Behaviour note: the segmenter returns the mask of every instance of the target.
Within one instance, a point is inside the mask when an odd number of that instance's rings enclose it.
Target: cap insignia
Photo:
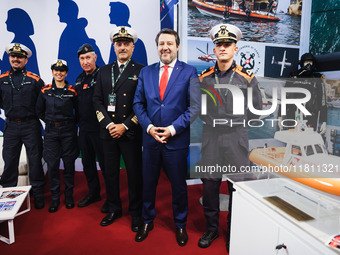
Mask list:
[[[220,28],[220,30],[218,32],[216,37],[218,38],[221,37],[229,37],[229,32],[226,27],[227,26],[222,25]]]
[[[20,44],[16,43],[14,44],[16,45],[14,45],[12,50],[17,52],[21,52],[21,49]]]

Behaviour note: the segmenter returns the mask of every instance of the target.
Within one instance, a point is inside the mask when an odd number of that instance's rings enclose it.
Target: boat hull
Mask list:
[[[327,193],[335,195],[340,196],[340,178],[331,178],[323,177],[321,174],[301,171],[298,166],[295,171],[292,166],[285,164],[281,161],[283,157],[285,149],[284,147],[269,147],[267,148],[257,148],[252,150],[249,157],[250,161],[254,163],[259,166],[266,167],[269,172],[272,168],[272,172],[276,173],[313,188]]]

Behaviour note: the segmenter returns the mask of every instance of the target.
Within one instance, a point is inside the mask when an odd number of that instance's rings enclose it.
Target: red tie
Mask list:
[[[159,88],[160,96],[161,100],[163,100],[164,94],[167,86],[168,80],[168,67],[170,66],[165,65],[163,66],[164,70],[162,76],[161,76]]]

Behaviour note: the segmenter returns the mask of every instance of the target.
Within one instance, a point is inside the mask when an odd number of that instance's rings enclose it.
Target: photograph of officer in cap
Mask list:
[[[13,187],[17,185],[19,159],[23,143],[27,153],[29,169],[29,179],[32,186],[32,194],[34,197],[34,204],[36,209],[42,209],[45,204],[43,195],[45,180],[42,165],[42,142],[41,125],[36,112],[36,104],[39,93],[44,84],[43,80],[37,75],[31,72],[26,70],[26,65],[32,53],[25,45],[17,43],[11,43],[6,48],[9,58],[11,69],[0,76],[0,106],[5,112],[6,120],[4,132],[3,150],[4,170],[0,181],[0,185],[4,187]]]
[[[299,70],[295,71],[290,74],[291,79],[286,82],[285,87],[302,88],[307,89],[311,94],[311,98],[305,105],[305,107],[312,115],[303,115],[298,110],[296,106],[291,104],[287,105],[286,114],[279,117],[278,125],[280,129],[285,129],[281,123],[282,119],[286,119],[285,124],[287,126],[294,126],[296,122],[288,120],[306,121],[306,125],[313,128],[316,131],[323,135],[326,131],[327,117],[327,108],[325,87],[323,82],[324,78],[324,75],[317,72],[317,59],[310,53],[306,53],[301,56],[299,63],[301,68]],[[293,99],[301,98],[301,94],[295,93],[296,94],[289,93],[286,98]]]
[[[87,195],[78,203],[78,207],[85,207],[93,203],[101,200],[100,193],[100,186],[99,177],[97,169],[96,156],[98,159],[101,171],[104,175],[104,160],[102,144],[99,134],[100,127],[96,115],[92,100],[94,92],[94,88],[96,85],[96,78],[100,68],[96,64],[97,56],[93,48],[90,44],[84,44],[79,49],[77,53],[83,72],[77,77],[75,86],[77,93],[77,98],[79,113],[79,135],[78,140],[82,158],[83,169],[87,182],[89,191]]]
[[[36,109],[39,118],[45,122],[45,128],[43,150],[43,156],[47,166],[52,201],[49,208],[49,212],[53,213],[57,211],[60,203],[60,159],[62,159],[64,164],[63,179],[65,186],[64,195],[65,193],[65,205],[68,210],[74,207],[73,193],[74,183],[75,161],[79,154],[77,143],[77,125],[76,127],[78,113],[76,97],[77,93],[74,87],[65,80],[68,72],[68,67],[66,61],[60,59],[51,65],[53,79],[52,84],[47,85],[42,88],[38,98]]]
[[[141,223],[142,203],[142,177],[141,156],[142,152],[141,131],[138,120],[132,108],[133,99],[138,81],[139,73],[143,66],[131,59],[134,49],[134,44],[138,39],[136,31],[129,27],[120,26],[116,28],[109,34],[118,60],[112,63],[101,67],[98,74],[93,99],[94,106],[100,126],[100,135],[103,145],[105,165],[105,172],[104,176],[105,180],[107,198],[106,205],[101,212],[109,213],[101,220],[100,226],[107,226],[113,224],[114,220],[122,216],[122,203],[120,197],[119,185],[120,165],[120,159],[122,155],[126,168],[128,181],[129,205],[129,213],[132,217],[131,230],[136,232]]]
[[[244,115],[233,115],[233,96],[231,92],[226,89],[219,89],[215,89],[222,103],[216,105],[211,97],[207,97],[207,115],[199,115],[203,123],[202,145],[200,165],[213,166],[217,164],[221,166],[234,166],[238,169],[242,166],[246,166],[250,164],[248,154],[249,154],[248,131],[247,126],[242,124],[243,122],[254,118],[249,111],[246,100],[244,106]],[[208,68],[200,74],[201,88],[207,88],[207,86],[214,88],[216,84],[228,84],[233,85],[241,89],[246,99],[247,97],[247,88],[252,88],[253,104],[256,109],[262,109],[262,101],[258,82],[253,73],[236,64],[234,60],[234,56],[238,50],[236,43],[242,38],[242,32],[238,27],[228,24],[220,24],[213,27],[210,32],[210,36],[215,46],[213,51],[217,59],[215,66]],[[198,246],[202,248],[207,248],[219,235],[219,214],[220,208],[219,193],[221,182],[221,173],[220,175],[202,176],[203,188],[203,203],[204,213],[206,220],[206,231],[199,240]],[[230,227],[232,195],[233,188],[232,183],[228,180],[229,200],[228,227],[227,232],[227,250],[229,250]],[[224,125],[214,127],[214,119],[227,119],[228,123]],[[214,100],[219,101],[216,95],[214,95]]]

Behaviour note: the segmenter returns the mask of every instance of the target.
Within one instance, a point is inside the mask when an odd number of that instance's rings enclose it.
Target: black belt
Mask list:
[[[35,116],[29,116],[31,117],[18,118],[14,118],[8,117],[7,119],[10,121],[19,123],[21,122],[25,122],[30,120],[37,119],[37,117]]]
[[[49,121],[46,123],[48,126],[55,127],[60,127],[65,126],[70,124],[74,124],[74,121],[70,120],[66,120],[68,121]]]

